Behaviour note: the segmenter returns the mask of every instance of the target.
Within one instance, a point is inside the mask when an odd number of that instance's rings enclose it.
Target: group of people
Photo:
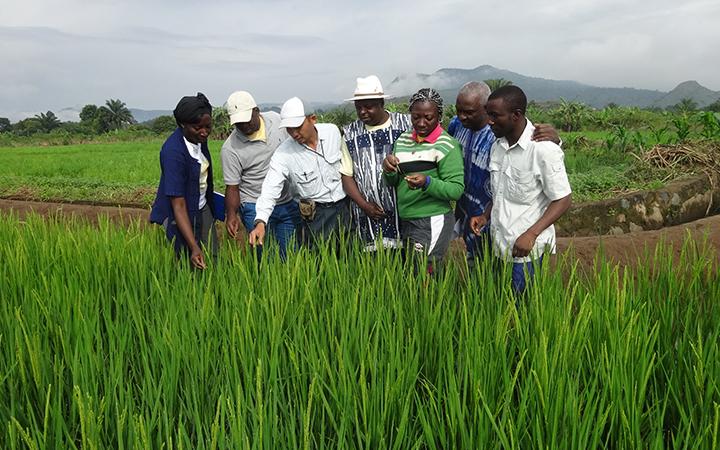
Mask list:
[[[268,232],[277,239],[283,260],[290,246],[330,239],[349,229],[368,249],[404,247],[409,255],[421,258],[428,272],[435,272],[454,236],[462,236],[466,244],[469,264],[491,252],[496,260],[512,263],[513,288],[520,295],[526,290],[526,279],[542,262],[544,254],[555,250],[554,223],[571,205],[571,195],[558,134],[551,125],[534,125],[525,118],[526,97],[520,88],[510,85],[492,92],[484,82],[470,82],[461,88],[456,101],[457,114],[446,131],[442,127],[443,100],[435,89],[422,88],[409,99],[409,116],[385,110],[386,95],[377,76],[357,79],[353,101],[359,119],[340,130],[335,125],[319,123],[313,106],[296,96],[284,103],[280,112],[261,112],[251,94],[243,91],[233,92],[226,104],[233,130],[221,149],[225,196],[227,233],[235,239],[242,222],[251,243],[260,250]],[[162,176],[150,221],[163,224],[177,252],[187,254],[193,267],[204,268],[206,255],[217,256],[217,239],[213,224],[212,166],[207,146],[212,108],[203,94],[182,99],[173,113],[179,126],[163,145],[160,155]]]

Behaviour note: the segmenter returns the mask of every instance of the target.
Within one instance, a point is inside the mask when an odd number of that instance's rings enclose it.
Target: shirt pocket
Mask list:
[[[295,173],[295,186],[298,198],[301,199],[309,199],[311,200],[318,196],[320,192],[320,186],[321,182],[319,173],[312,169],[303,171],[302,173]]]
[[[517,203],[526,204],[530,203],[536,194],[537,188],[537,181],[533,172],[521,170],[511,166],[508,171],[509,186],[508,187],[508,198],[512,201]]]

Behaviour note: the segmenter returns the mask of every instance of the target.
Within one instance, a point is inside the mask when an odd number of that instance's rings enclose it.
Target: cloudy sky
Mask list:
[[[311,101],[339,101],[352,95],[357,77],[376,73],[386,85],[399,74],[430,73],[445,67],[470,69],[485,64],[531,76],[567,80],[603,87],[632,87],[668,91],[685,80],[695,80],[709,89],[720,90],[720,26],[720,2],[707,0],[668,1],[558,0],[551,3],[523,0],[501,2],[478,0],[312,0],[307,2],[284,0],[189,1],[185,0],[0,0],[0,116],[16,121],[48,110],[58,113],[62,109],[120,99],[132,108],[171,110],[182,96],[202,91],[219,107],[234,90],[249,90],[259,103],[282,102],[296,94]]]

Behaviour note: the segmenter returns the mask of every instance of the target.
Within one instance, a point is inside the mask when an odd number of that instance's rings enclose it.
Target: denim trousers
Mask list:
[[[279,246],[279,252],[282,262],[286,260],[288,248],[296,249],[301,236],[302,224],[302,220],[298,205],[295,201],[291,201],[284,204],[276,205],[269,219],[267,226],[269,234],[273,236],[278,242]],[[256,216],[255,203],[243,203],[240,208],[239,213],[244,226],[249,234],[254,228],[254,223]],[[262,246],[257,246],[258,261],[261,259],[262,251]]]

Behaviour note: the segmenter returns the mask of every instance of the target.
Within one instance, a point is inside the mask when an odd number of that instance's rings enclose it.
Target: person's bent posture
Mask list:
[[[226,185],[225,195],[226,213],[225,225],[228,233],[233,239],[237,237],[241,221],[248,234],[253,230],[256,217],[256,204],[274,152],[288,136],[284,128],[280,128],[280,115],[274,111],[260,112],[253,97],[248,92],[238,91],[230,96],[227,103],[229,117],[234,129],[222,147],[221,154],[224,181]],[[292,198],[287,184],[281,192],[276,205],[267,222],[271,232],[278,241],[281,259],[285,259],[288,246],[293,245],[299,240],[302,227],[302,222],[298,205]],[[258,258],[262,248],[258,247]]]
[[[193,268],[204,269],[206,265],[206,258],[202,250],[209,251],[215,262],[217,256],[218,244],[215,227],[212,164],[207,142],[211,129],[211,118],[212,108],[208,100],[201,92],[195,96],[183,97],[173,111],[178,127],[168,138],[163,145],[160,154],[161,175],[157,195],[152,208],[150,222],[164,225],[168,239],[172,242],[178,255],[187,255]]]
[[[342,157],[348,158],[338,127],[332,124],[318,123],[314,110],[308,103],[294,96],[283,105],[280,115],[281,119],[280,126],[286,128],[289,136],[277,149],[270,162],[269,169],[262,186],[261,194],[256,203],[256,216],[253,229],[248,238],[252,245],[262,245],[268,221],[285,186],[289,187],[290,195],[299,203],[304,227],[303,231],[305,241],[312,246],[316,240],[334,237],[349,224],[349,201],[343,188],[339,169]]]

